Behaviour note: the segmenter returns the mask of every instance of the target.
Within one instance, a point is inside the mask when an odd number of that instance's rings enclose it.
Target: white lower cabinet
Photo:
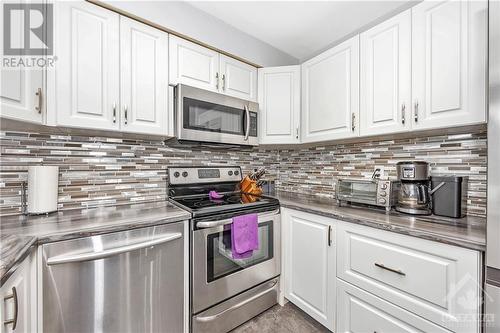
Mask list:
[[[284,208],[282,212],[283,228],[282,253],[284,265],[282,278],[285,286],[285,297],[330,330],[338,332],[382,332],[386,333],[413,332],[441,332],[480,333],[480,317],[482,300],[482,257],[481,252],[352,223],[344,222],[310,213]]]
[[[481,256],[480,252],[368,227],[340,222],[336,224],[337,236],[337,277],[403,309],[454,332],[479,332],[480,324],[477,319],[481,310]]]
[[[336,332],[350,333],[377,332],[389,333],[420,332],[444,333],[450,331],[416,315],[350,284],[338,279],[337,284],[337,319]]]
[[[284,274],[285,286],[285,297],[330,330],[334,331],[335,303],[335,252],[333,220],[324,217],[288,209],[283,209],[282,212],[284,240],[283,239],[285,268]]]
[[[0,288],[0,314],[1,332],[22,332],[24,333],[37,331],[37,296],[36,289],[37,285],[36,276],[36,253],[33,251],[20,265],[16,270]]]

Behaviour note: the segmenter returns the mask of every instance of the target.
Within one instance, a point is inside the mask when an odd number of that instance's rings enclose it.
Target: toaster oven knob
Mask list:
[[[237,175],[235,176],[239,175],[239,171],[237,170],[235,170],[234,173],[234,175]]]
[[[387,184],[386,183],[382,183],[380,187],[382,187],[380,188],[384,190],[387,189]]]
[[[228,175],[231,176],[233,175],[233,171],[229,170],[231,171],[228,171]]]
[[[380,191],[379,195],[380,193],[380,196],[386,197],[384,196],[387,196],[387,193],[384,191]]]
[[[175,178],[177,178],[181,175],[180,174],[177,170],[176,172],[173,173],[175,174],[173,174]]]
[[[188,176],[188,172],[186,171],[185,170],[182,174],[183,177],[187,177]]]
[[[384,198],[380,198],[379,201],[380,204],[385,204],[386,203],[386,199]]]

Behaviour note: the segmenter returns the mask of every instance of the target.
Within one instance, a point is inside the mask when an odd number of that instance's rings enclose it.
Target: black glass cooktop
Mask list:
[[[174,202],[197,215],[201,214],[210,213],[226,212],[232,210],[238,210],[263,206],[276,205],[280,203],[277,199],[265,196],[254,196],[254,195],[237,192],[233,192],[231,193],[224,193],[222,198],[216,199],[209,198],[208,194],[204,195],[188,196],[177,197],[171,198]]]

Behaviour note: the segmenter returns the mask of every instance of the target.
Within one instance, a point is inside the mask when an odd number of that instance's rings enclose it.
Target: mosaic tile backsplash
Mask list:
[[[20,214],[20,189],[22,181],[26,181],[28,165],[56,165],[60,166],[59,189],[59,209],[66,209],[162,200],[166,198],[166,177],[168,167],[172,165],[241,165],[245,173],[264,165],[268,170],[267,178],[275,179],[277,189],[331,197],[335,195],[334,184],[339,177],[370,177],[375,166],[383,166],[390,176],[396,176],[395,165],[398,161],[416,159],[430,161],[433,174],[453,174],[469,176],[468,215],[486,216],[487,141],[486,130],[482,128],[472,133],[380,141],[374,138],[369,142],[326,145],[304,148],[249,148],[234,150],[211,148],[169,146],[161,141],[134,140],[99,137],[65,136],[35,133],[0,132],[1,153],[0,160],[0,215]]]

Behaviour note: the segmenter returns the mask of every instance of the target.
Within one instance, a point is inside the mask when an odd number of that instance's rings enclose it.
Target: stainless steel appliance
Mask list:
[[[485,330],[487,333],[500,332],[500,203],[500,178],[497,171],[500,170],[500,153],[499,149],[500,143],[500,19],[500,1],[489,1],[489,110],[488,133],[488,182],[487,205],[487,241],[486,262],[487,266],[486,270],[485,307]]]
[[[398,194],[398,198],[396,206],[396,210],[405,213],[417,215],[429,215],[432,213],[429,187],[430,183],[430,174],[428,162],[418,161],[404,161],[397,163],[397,177],[401,182],[401,186]]]
[[[433,214],[441,216],[456,218],[460,218],[466,216],[467,198],[467,190],[468,178],[461,176],[432,176],[431,179],[432,208]]]
[[[184,222],[174,223],[47,244],[42,246],[42,297],[43,301],[42,314],[43,332],[182,332],[184,328],[184,247]]]
[[[258,104],[256,103],[189,86],[179,84],[174,88],[175,109],[176,137],[180,142],[187,141],[216,143],[240,145],[258,145],[258,134],[257,130],[258,118]]]
[[[190,223],[191,228],[191,292],[192,332],[227,332],[277,303],[279,286],[278,279],[280,272],[280,213],[278,200],[270,197],[249,195],[238,191],[238,185],[242,178],[240,167],[169,167],[169,197],[172,202],[191,212],[193,217]],[[233,259],[231,249],[231,225],[233,217],[250,213],[258,213],[258,227],[259,247],[250,257],[243,259]],[[224,196],[218,199],[210,198],[208,194],[213,189]]]
[[[400,181],[388,180],[384,180],[374,178],[370,179],[339,179],[336,189],[336,197],[338,205],[340,206],[342,202],[357,203],[365,204],[383,207],[388,211],[395,205],[400,185]]]

